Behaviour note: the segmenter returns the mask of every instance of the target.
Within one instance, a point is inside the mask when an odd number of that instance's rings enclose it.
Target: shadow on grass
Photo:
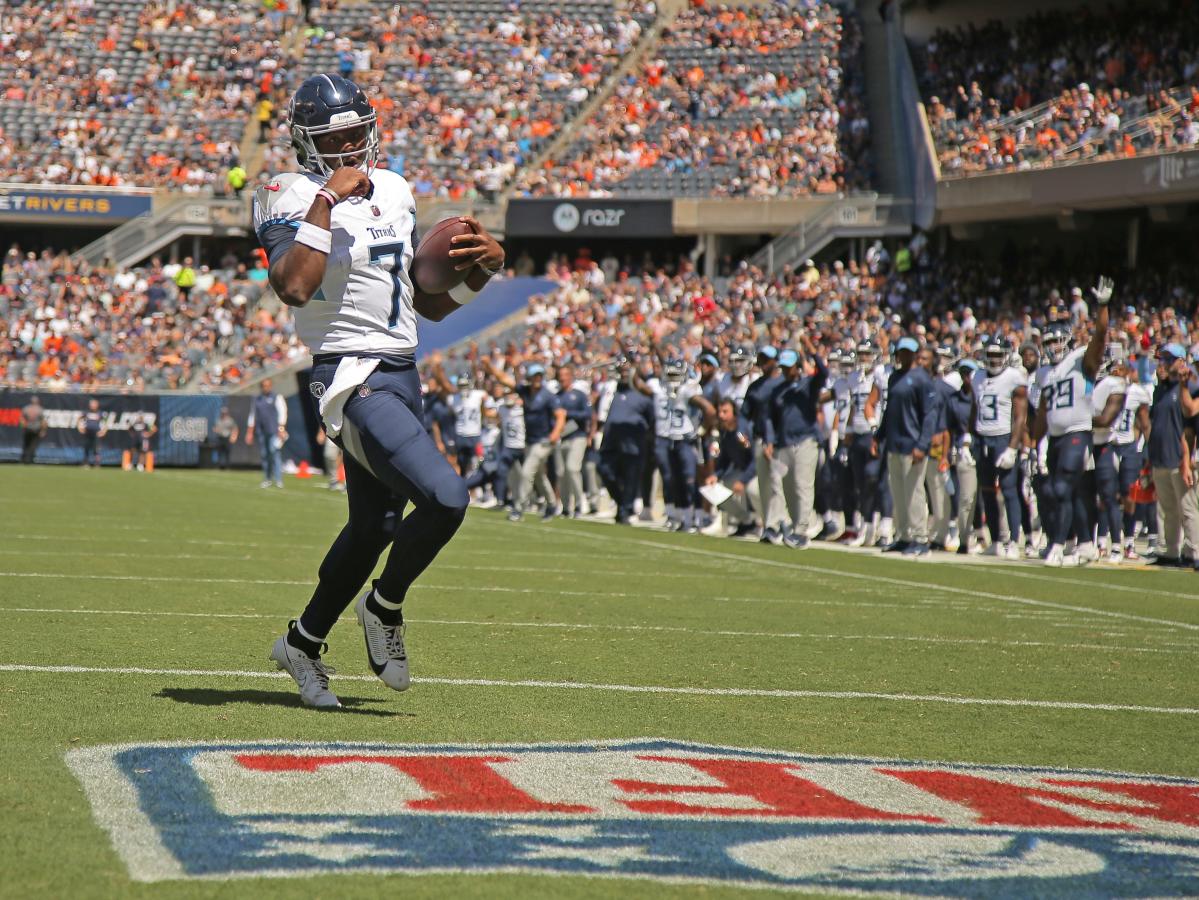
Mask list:
[[[153,696],[181,703],[204,706],[220,706],[242,703],[260,706],[266,705],[305,709],[298,695],[292,692],[257,690],[224,690],[208,688],[180,688],[166,687]],[[348,697],[340,694],[341,709],[330,711],[380,717],[415,717],[415,713],[363,708],[365,704],[379,704],[387,701],[374,698]]]

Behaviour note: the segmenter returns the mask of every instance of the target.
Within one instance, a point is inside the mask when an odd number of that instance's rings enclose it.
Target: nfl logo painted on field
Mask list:
[[[134,880],[292,876],[334,873],[522,873],[634,878],[765,887],[979,897],[1181,896],[1199,894],[1199,781],[1101,772],[827,757],[715,747],[659,739],[568,745],[443,745],[255,743],[130,745],[73,750],[66,757]]]

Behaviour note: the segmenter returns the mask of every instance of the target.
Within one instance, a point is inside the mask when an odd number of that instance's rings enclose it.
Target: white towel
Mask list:
[[[335,438],[340,434],[343,426],[343,408],[351,392],[362,385],[379,364],[379,359],[346,356],[338,364],[332,384],[328,386],[319,401],[319,411],[328,435]]]

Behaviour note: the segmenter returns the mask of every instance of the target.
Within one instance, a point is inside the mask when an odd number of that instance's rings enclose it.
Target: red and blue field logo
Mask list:
[[[1003,767],[814,756],[653,739],[564,745],[422,745],[277,742],[125,745],[72,750],[66,758],[134,880],[300,876],[335,873],[529,873],[945,897],[1159,897],[1199,895],[1199,781],[1094,771]]]

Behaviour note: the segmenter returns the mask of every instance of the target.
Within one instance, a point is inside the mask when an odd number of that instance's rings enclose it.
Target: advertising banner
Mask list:
[[[515,199],[508,202],[505,227],[508,237],[552,237],[663,238],[673,236],[672,200],[623,200],[616,197],[586,200],[539,199],[529,200]]]
[[[81,429],[91,396],[87,395],[40,393],[38,397],[45,412],[45,427],[37,442],[35,463],[84,464],[84,450],[87,438]],[[140,417],[150,426],[157,425],[159,417],[159,397],[144,395],[96,395],[100,404],[101,426],[97,441],[102,465],[120,465],[124,452],[132,448],[134,441],[129,427]],[[33,392],[0,390],[0,461],[20,460],[24,443],[24,433],[20,421],[21,410],[29,403]],[[154,440],[155,450],[161,442],[161,432]]]
[[[0,221],[19,222],[30,221],[57,222],[77,224],[92,223],[118,223],[151,212],[153,198],[148,194],[125,194],[104,192],[59,190],[0,186]]]

